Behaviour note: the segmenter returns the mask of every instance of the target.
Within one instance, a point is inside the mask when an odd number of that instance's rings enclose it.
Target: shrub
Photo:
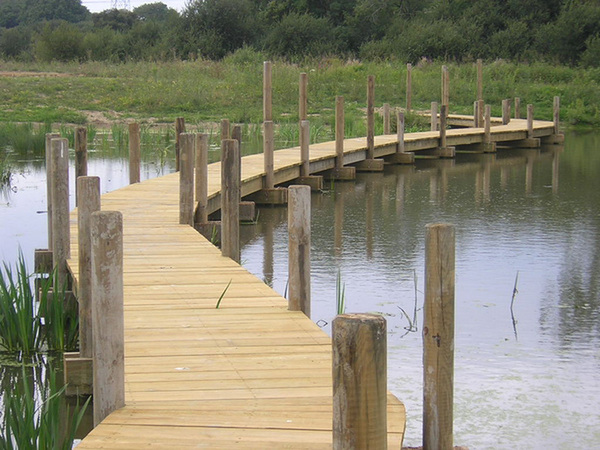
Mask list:
[[[43,61],[50,61],[55,60],[64,61],[81,60],[85,54],[83,43],[83,34],[74,26],[65,22],[61,22],[56,26],[51,23],[47,23],[39,34],[34,39],[34,54],[37,59]]]
[[[21,27],[14,27],[16,28],[5,29],[0,32],[0,55],[5,58],[18,58],[30,50],[31,44],[31,34],[28,29]]]

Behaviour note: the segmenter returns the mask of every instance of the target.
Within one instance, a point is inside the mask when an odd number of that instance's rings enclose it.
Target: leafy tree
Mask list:
[[[106,27],[116,31],[120,31],[122,32],[130,30],[138,20],[138,16],[134,13],[124,9],[109,9],[111,10],[106,10],[99,13],[93,14],[93,22],[95,28],[102,28]]]
[[[44,61],[50,61],[54,60],[65,61],[78,60],[83,58],[84,54],[83,39],[83,34],[73,25],[62,21],[60,22],[50,22],[45,25],[42,30],[34,39],[34,53],[37,59]]]
[[[0,30],[0,55],[5,58],[17,58],[29,51],[31,44],[31,33],[26,27],[14,27],[9,29]]]
[[[156,3],[151,3],[142,5],[133,9],[133,13],[141,20],[143,21],[166,22],[180,16],[177,11],[169,7],[165,4],[161,2]]]
[[[18,0],[0,0],[0,27],[6,28],[10,28],[18,26],[20,22],[20,17],[22,9],[22,3]]]
[[[21,23],[32,24],[38,23],[43,21],[62,20],[73,23],[78,23],[88,18],[90,14],[89,10],[81,4],[81,0],[22,0],[22,7],[20,19]]]

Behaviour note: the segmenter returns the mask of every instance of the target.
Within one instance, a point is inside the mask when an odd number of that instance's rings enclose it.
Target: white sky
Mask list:
[[[130,10],[136,7],[140,6],[144,4],[161,2],[165,4],[169,7],[174,9],[180,12],[184,9],[187,0],[129,0]],[[87,7],[90,12],[99,12],[103,11],[112,7],[112,0],[82,0],[81,2],[83,6]],[[119,1],[119,5],[121,5],[123,1]]]

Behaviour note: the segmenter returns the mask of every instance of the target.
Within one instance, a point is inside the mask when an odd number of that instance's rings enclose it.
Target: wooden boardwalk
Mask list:
[[[126,187],[102,196],[102,209],[122,211],[124,223],[124,285],[126,406],[110,415],[85,438],[78,448],[85,449],[186,448],[332,448],[332,382],[331,339],[302,313],[287,311],[287,301],[257,278],[228,258],[191,227],[179,224],[179,175],[172,174]],[[405,427],[404,404],[388,393],[388,441],[391,448],[400,448]],[[299,176],[299,148],[275,151],[275,183],[291,181]],[[263,155],[243,157],[243,196],[262,188]],[[311,145],[311,173],[334,167],[334,143]],[[406,134],[406,150],[419,151],[437,146],[437,132]],[[483,129],[448,130],[448,146],[482,141]],[[209,165],[209,211],[219,208],[220,163]],[[492,128],[493,136],[518,140],[526,137],[526,121],[514,121],[509,125]],[[351,163],[366,158],[366,139],[345,140],[345,163]],[[396,145],[396,136],[378,136],[376,140],[376,156],[394,153]],[[76,214],[71,215],[72,254],[68,264],[77,281],[77,237]],[[536,136],[552,135],[552,123],[535,121]],[[215,308],[218,298],[230,283],[219,309]]]

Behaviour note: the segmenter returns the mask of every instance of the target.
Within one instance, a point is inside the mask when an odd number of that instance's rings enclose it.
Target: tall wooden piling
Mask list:
[[[266,120],[263,125],[263,142],[264,164],[265,177],[264,188],[269,189],[273,189],[275,184],[274,179],[274,126],[272,120]]]
[[[391,128],[390,111],[390,107],[389,103],[384,103],[383,108],[383,131],[385,135],[387,135],[391,134]]]
[[[406,109],[409,113],[412,109],[412,64],[408,63],[407,65],[406,88]]]
[[[483,100],[483,64],[482,59],[477,59],[477,100]]]
[[[175,159],[176,171],[179,171],[180,167],[180,153],[179,136],[181,133],[185,133],[185,122],[184,118],[176,118],[175,125]]]
[[[134,122],[129,124],[129,172],[130,184],[139,183],[140,181],[141,148],[141,141],[139,124]]]
[[[534,112],[534,108],[533,104],[528,104],[527,107],[527,138],[532,138],[534,137],[533,128]]]
[[[484,129],[484,143],[487,144],[491,143],[491,105],[485,105]]]
[[[554,134],[558,135],[560,131],[559,132],[560,118],[560,98],[559,96],[555,96],[553,102],[553,112]]]
[[[56,133],[47,133],[45,136],[45,157],[46,177],[47,181],[46,185],[47,193],[47,222],[48,246],[48,250],[52,252],[52,183],[53,179],[52,172],[52,150],[51,141],[54,139],[60,138],[60,135]]]
[[[438,129],[438,103],[436,102],[432,102],[431,105],[431,131],[437,131]]]
[[[221,122],[221,140],[227,139],[231,139],[230,126],[230,121],[227,119],[222,119]]]
[[[480,127],[484,126],[484,116],[485,106],[484,101],[485,100],[482,99],[478,100],[478,109],[477,107],[478,115],[478,126]]]
[[[239,152],[239,146],[236,140],[222,140],[221,149],[222,152],[221,161],[221,245],[222,255],[230,258],[239,263],[240,259],[239,226],[239,206],[240,192],[239,165],[240,161]]]
[[[502,102],[502,121],[503,125],[509,124],[511,119],[511,113],[510,109],[511,105],[510,103],[510,99],[504,99]]]
[[[66,262],[70,257],[70,228],[69,205],[69,175],[68,140],[59,138],[51,140],[51,159],[52,191],[51,195],[52,199],[52,239],[53,265],[57,271],[58,283],[60,284],[56,288],[66,288],[65,284],[68,276],[68,271]]]
[[[332,327],[333,363],[333,449],[387,449],[387,340],[386,321],[382,316],[370,314],[342,314],[334,319]]]
[[[374,159],[374,112],[375,82],[375,78],[373,75],[369,75],[367,85],[367,159],[371,160]]]
[[[269,61],[264,61],[263,68],[263,120],[264,122],[273,120],[272,115],[272,63]]]
[[[455,231],[453,225],[441,224],[427,224],[425,258],[425,293],[423,339],[424,357],[423,444],[424,450],[448,450],[453,448],[453,383],[454,361],[454,315],[455,251]]]
[[[77,127],[75,131],[74,141],[75,153],[75,179],[81,176],[87,176],[88,163],[87,152],[87,128],[83,127]],[[76,184],[76,207],[78,204],[77,190],[78,188]]]
[[[289,236],[288,253],[289,294],[288,305],[289,310],[296,311],[303,311],[306,316],[310,318],[311,309],[310,284],[310,255],[311,229],[310,225],[311,217],[311,190],[309,186],[295,185],[289,187],[288,200],[288,232]]]
[[[514,102],[514,118],[516,119],[520,119],[520,99],[519,97],[515,97]]]
[[[103,212],[99,211],[92,214],[91,222],[93,311],[92,315],[93,327],[93,400],[94,426],[98,425],[109,414],[125,405],[124,372],[124,325],[123,302],[123,221],[121,212],[111,211]]]
[[[449,91],[450,87],[449,78],[449,71],[447,66],[443,64],[442,68],[441,83],[442,88],[441,103],[447,107],[446,111],[448,114],[449,106],[449,98],[450,96]]]
[[[307,103],[308,77],[307,73],[300,73],[299,80],[299,121],[307,120]]]
[[[447,148],[446,130],[447,126],[447,105],[443,104],[442,103],[440,113],[440,119],[439,136],[440,148]]]
[[[194,152],[195,138],[194,134],[188,133],[184,133],[180,135],[180,152],[179,191],[179,223],[194,226]]]
[[[479,128],[480,126],[478,119],[479,117],[479,110],[478,112],[479,107],[479,103],[478,101],[474,101],[473,110],[474,112],[473,117],[474,115],[474,120],[473,125],[475,128]]]
[[[208,157],[209,139],[207,134],[195,134],[195,193],[197,205],[196,211],[195,222],[200,224],[204,224],[208,222]]]
[[[77,178],[77,194],[79,206],[77,211],[78,217],[78,293],[79,315],[79,337],[80,357],[90,359],[93,355],[92,312],[92,255],[91,220],[92,214],[100,210],[101,206],[100,191],[100,178],[95,176],[83,176]]]
[[[405,116],[403,112],[397,109],[397,138],[398,142],[397,153],[405,153],[405,141],[404,137],[405,127]]]
[[[336,153],[335,168],[340,170],[343,166],[345,130],[344,96],[336,96],[335,111],[336,116],[335,129],[335,147]]]
[[[300,150],[301,156],[300,177],[306,177],[310,175],[310,163],[309,154],[310,134],[310,130],[309,121],[303,120],[300,127]]]

